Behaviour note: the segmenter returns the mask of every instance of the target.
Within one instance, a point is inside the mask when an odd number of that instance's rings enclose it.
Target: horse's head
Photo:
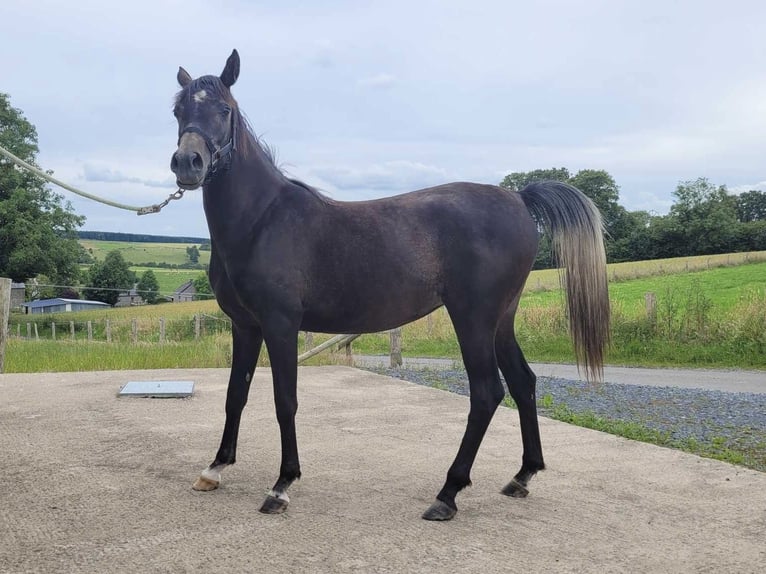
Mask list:
[[[239,74],[240,62],[237,50],[232,51],[220,76],[203,76],[194,80],[181,66],[177,75],[177,79],[182,89],[176,97],[174,108],[174,114],[178,122],[178,149],[172,156],[170,168],[176,176],[178,187],[185,189],[195,189],[201,186],[216,168],[219,161],[224,159],[236,148],[236,103],[231,96],[230,88],[235,82]]]

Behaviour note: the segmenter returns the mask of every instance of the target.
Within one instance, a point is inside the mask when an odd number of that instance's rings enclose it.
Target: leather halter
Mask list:
[[[196,133],[202,137],[211,155],[211,162],[206,175],[205,179],[208,179],[215,171],[218,166],[219,161],[225,159],[234,151],[236,151],[236,124],[233,111],[231,121],[231,136],[228,142],[221,147],[217,147],[209,135],[196,126],[188,126],[183,130],[179,136],[177,145],[180,145],[180,141],[184,134],[189,133]]]

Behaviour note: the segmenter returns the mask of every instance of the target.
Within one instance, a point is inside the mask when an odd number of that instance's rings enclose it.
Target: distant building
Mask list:
[[[111,308],[107,303],[95,301],[59,298],[54,299],[38,300],[21,304],[27,314],[44,314],[70,312],[82,311],[103,308]]]
[[[172,297],[172,302],[186,302],[193,301],[196,291],[192,280],[189,280],[176,289]]]
[[[128,291],[121,292],[118,297],[118,301],[115,303],[115,307],[123,307],[141,305],[145,304],[145,302],[139,294],[137,289],[138,283],[135,283],[132,288]]]
[[[26,296],[26,288],[25,283],[15,283],[11,282],[11,288],[10,309],[17,309],[21,308],[25,300]]]

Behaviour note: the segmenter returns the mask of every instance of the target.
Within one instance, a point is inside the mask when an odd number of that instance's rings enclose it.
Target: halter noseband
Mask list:
[[[216,146],[211,137],[196,126],[188,126],[183,130],[179,136],[177,145],[180,145],[180,141],[184,134],[189,133],[195,133],[202,137],[207,147],[211,154],[211,163],[208,169],[208,173],[206,179],[213,174],[217,167],[220,160],[224,159],[236,150],[236,123],[232,112],[231,125],[231,136],[228,142],[224,145],[220,147]]]

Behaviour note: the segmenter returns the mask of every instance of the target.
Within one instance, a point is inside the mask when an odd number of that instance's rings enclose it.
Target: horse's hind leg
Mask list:
[[[221,443],[214,461],[204,470],[195,482],[192,488],[199,491],[208,491],[216,489],[220,483],[222,470],[235,462],[237,441],[242,411],[247,402],[251,382],[261,349],[263,338],[259,327],[250,327],[242,328],[233,323],[232,330],[233,350],[231,371],[228,385],[225,409],[226,417]]]
[[[518,473],[502,490],[503,494],[514,497],[525,497],[528,493],[528,482],[536,472],[545,468],[542,451],[536,406],[536,377],[526,361],[515,337],[513,324],[516,310],[515,305],[503,316],[496,335],[495,346],[498,363],[511,395],[517,405],[520,421],[523,446],[522,466]]]
[[[494,321],[477,321],[468,308],[459,318],[450,308],[469,380],[470,392],[470,408],[467,425],[458,453],[447,474],[446,482],[437,496],[437,501],[422,515],[425,520],[450,520],[457,511],[455,500],[457,493],[470,484],[470,472],[480,445],[494,413],[504,396],[504,391],[499,377],[493,344],[494,334]]]

